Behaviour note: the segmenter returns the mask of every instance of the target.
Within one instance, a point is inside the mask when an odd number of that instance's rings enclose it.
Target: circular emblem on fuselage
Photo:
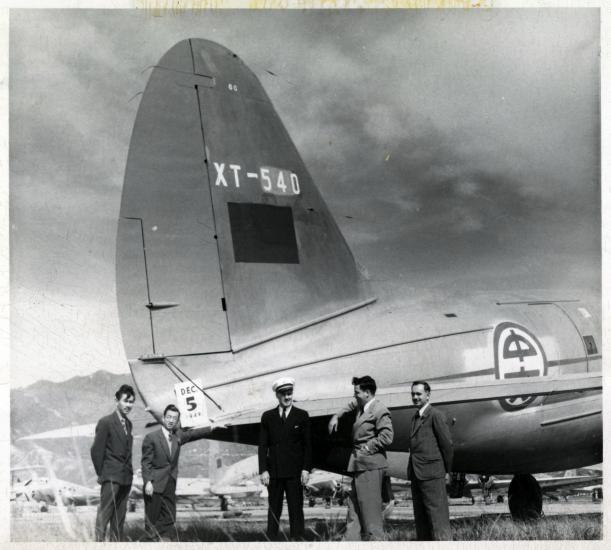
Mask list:
[[[497,379],[505,379],[509,380],[520,378],[538,377],[547,375],[547,359],[543,347],[535,335],[525,328],[519,325],[510,322],[500,324],[495,328],[494,339],[495,361],[495,375]],[[502,407],[507,410],[514,410],[524,408],[534,401],[537,396],[529,395],[521,395],[499,400]]]

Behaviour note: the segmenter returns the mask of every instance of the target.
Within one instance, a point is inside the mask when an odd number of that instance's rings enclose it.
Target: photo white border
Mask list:
[[[568,1],[540,0],[536,1],[498,0],[467,1],[463,0],[398,0],[394,1],[332,0],[152,0],[129,1],[121,0],[40,0],[12,1],[0,0],[0,198],[0,259],[0,528],[0,548],[37,548],[54,549],[65,548],[66,543],[10,543],[10,414],[9,361],[10,357],[9,272],[8,135],[8,54],[9,8],[30,9],[64,8],[143,9],[153,10],[172,11],[181,6],[187,9],[222,8],[378,8],[444,8],[472,6],[477,9],[529,7],[533,8],[586,7],[599,7],[601,11],[601,176],[603,343],[603,421],[607,428],[609,406],[608,373],[609,356],[607,350],[611,349],[611,330],[609,326],[609,314],[611,310],[611,279],[609,272],[611,225],[611,190],[609,175],[611,169],[609,119],[611,96],[609,89],[609,76],[611,1],[603,0]],[[611,526],[609,521],[611,486],[608,475],[611,459],[608,451],[604,456],[603,499],[603,541],[505,541],[429,543],[416,543],[419,549],[430,546],[466,550],[476,544],[496,548],[522,548],[527,549],[552,548],[605,548],[611,537]],[[241,548],[264,548],[265,543],[206,543],[206,547],[212,549],[227,549],[237,544]],[[350,543],[350,548],[372,549],[372,545],[397,548],[410,542]],[[339,543],[289,543],[294,548],[319,548]],[[609,430],[604,429],[603,447],[609,451]],[[186,543],[167,543],[156,548],[179,548]],[[113,548],[130,548],[137,543],[113,544]],[[99,543],[79,543],[79,547],[99,548]]]

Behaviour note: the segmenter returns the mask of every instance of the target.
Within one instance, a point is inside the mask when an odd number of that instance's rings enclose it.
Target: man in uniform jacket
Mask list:
[[[180,413],[176,405],[170,404],[165,408],[162,423],[162,427],[147,434],[143,440],[141,464],[145,505],[145,524],[150,540],[174,540],[176,531],[175,527],[176,511],[176,487],[181,446],[189,441],[200,438],[210,431],[208,427],[183,431],[179,426]]]
[[[423,381],[417,381],[412,384],[411,392],[413,403],[419,408],[412,421],[410,436],[410,452],[408,464],[408,478],[411,482],[412,499],[418,540],[451,540],[446,482],[452,469],[453,450],[451,437],[444,413],[433,408],[430,402],[430,385]]]
[[[382,495],[382,485],[387,466],[386,453],[385,449],[392,443],[394,435],[390,412],[375,396],[377,387],[374,379],[370,375],[352,379],[354,387],[354,399],[330,419],[328,428],[330,434],[337,429],[338,419],[346,413],[356,410],[357,414],[352,430],[352,442],[353,446],[347,469],[352,475],[352,484],[346,529],[344,540],[370,540],[383,538]]]
[[[110,524],[110,541],[123,541],[123,529],[127,508],[127,502],[131,487],[133,474],[132,463],[132,424],[127,417],[134,404],[135,396],[133,387],[123,384],[115,394],[116,410],[109,415],[101,418],[97,423],[94,440],[91,450],[91,457],[100,486],[100,501],[97,511],[95,529],[96,541],[104,541],[108,524]]]
[[[269,501],[267,529],[267,535],[270,540],[277,540],[284,494],[286,493],[290,525],[290,537],[294,540],[302,539],[304,534],[303,495],[303,485],[307,484],[311,467],[311,436],[309,416],[307,412],[293,405],[293,395],[294,379],[285,377],[275,381],[272,386],[280,405],[263,413],[261,420],[258,454],[259,470],[262,484],[267,486]]]

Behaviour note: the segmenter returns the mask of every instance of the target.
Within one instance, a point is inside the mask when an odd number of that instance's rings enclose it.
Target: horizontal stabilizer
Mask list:
[[[602,389],[602,374],[598,372],[585,374],[564,375],[556,377],[533,377],[526,380],[515,379],[507,380],[494,380],[485,382],[441,384],[435,385],[433,403],[439,405],[465,402],[504,399],[525,394],[532,395],[546,395],[552,393],[598,390]],[[346,394],[318,399],[296,401],[298,406],[307,410],[311,417],[329,416],[336,413],[353,396]],[[400,409],[414,407],[411,398],[411,385],[403,385],[387,388],[379,388],[375,395],[390,409]],[[264,409],[250,409],[216,416],[211,419],[213,427],[225,427],[234,425],[258,423]]]

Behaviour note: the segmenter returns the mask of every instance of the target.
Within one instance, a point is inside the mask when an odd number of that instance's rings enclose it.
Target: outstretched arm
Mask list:
[[[181,440],[181,444],[187,443],[187,442],[203,438],[206,434],[210,433],[211,429],[210,427],[203,427],[201,428],[197,428],[187,429],[181,428],[181,434],[180,438]]]
[[[328,431],[330,435],[337,430],[339,420],[343,415],[348,413],[354,411],[358,406],[356,399],[352,399],[343,407],[335,414],[332,416],[328,424]]]

